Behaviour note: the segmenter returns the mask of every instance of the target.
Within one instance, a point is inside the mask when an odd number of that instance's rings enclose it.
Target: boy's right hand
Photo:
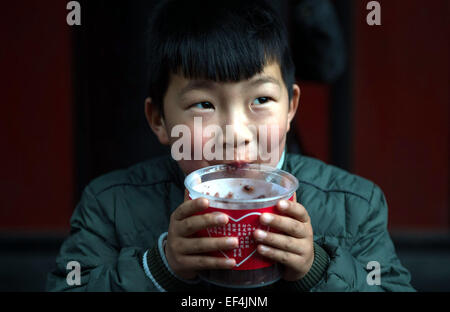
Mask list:
[[[194,215],[203,210],[208,208],[209,203],[206,198],[198,198],[194,200],[189,199],[187,189],[185,193],[184,201],[171,215],[165,251],[167,262],[174,273],[184,279],[191,279],[195,278],[200,270],[217,269],[232,269],[236,263],[234,259],[228,259],[224,257],[215,257],[201,254],[213,251],[233,249],[238,247],[238,239],[234,237],[212,238],[214,237],[192,237],[197,231],[215,226],[221,226],[227,224],[229,220],[226,214],[216,212],[198,215]]]

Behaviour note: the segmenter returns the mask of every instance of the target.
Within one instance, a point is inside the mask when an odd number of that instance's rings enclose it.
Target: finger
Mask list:
[[[277,249],[266,245],[261,244],[257,246],[257,252],[265,257],[270,259],[274,261],[285,265],[294,268],[299,265],[298,264],[298,263],[302,263],[302,257],[296,254]]]
[[[294,192],[294,196],[293,201],[296,202],[297,202],[297,199],[296,192]]]
[[[309,215],[306,209],[300,204],[295,201],[281,200],[277,203],[277,206],[278,210],[284,214],[292,217],[297,220],[301,222],[307,223],[310,220]]]
[[[218,212],[211,213],[204,213],[206,214],[192,216],[181,220],[178,226],[177,233],[181,236],[186,237],[191,235],[203,229],[210,227],[218,226],[222,226],[228,223],[228,217],[226,214]]]
[[[189,197],[189,191],[186,189],[185,188],[184,195],[184,202],[191,200]]]
[[[254,236],[257,242],[259,242],[273,247],[282,250],[300,255],[301,255],[302,251],[301,244],[301,240],[285,235],[276,233],[268,232],[259,229],[254,232]]]
[[[260,218],[261,224],[269,226],[296,238],[305,238],[308,234],[306,230],[305,224],[297,220],[287,216],[282,216],[274,214],[267,213],[263,213]]]
[[[234,259],[222,257],[204,256],[205,255],[197,256],[193,256],[189,255],[182,258],[183,263],[188,267],[189,267],[196,271],[202,270],[221,269],[231,269],[235,267],[236,263]]]
[[[222,250],[228,250],[236,248],[240,245],[237,237],[222,237],[218,238],[206,237],[201,238],[197,238],[181,239],[180,244],[178,251],[183,254],[196,254],[215,251]]]
[[[184,202],[173,212],[173,218],[178,221],[182,220],[196,213],[200,212],[205,209],[209,207],[209,201],[205,198],[197,198],[197,199]]]

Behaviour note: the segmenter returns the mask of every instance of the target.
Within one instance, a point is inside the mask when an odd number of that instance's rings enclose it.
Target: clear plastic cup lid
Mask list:
[[[189,174],[185,179],[184,183],[192,199],[202,197],[208,199],[211,207],[230,209],[249,209],[266,207],[274,205],[280,200],[290,198],[297,189],[299,184],[297,178],[285,171],[265,165],[257,164],[249,164],[239,168],[224,164],[207,167],[197,170]]]

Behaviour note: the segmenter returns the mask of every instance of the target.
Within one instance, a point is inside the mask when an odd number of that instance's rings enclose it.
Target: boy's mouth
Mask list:
[[[250,164],[254,163],[255,162],[245,161],[234,161],[230,162],[226,162],[220,163],[233,167],[238,168],[242,168]]]
[[[236,168],[241,168],[246,166],[251,163],[250,162],[240,161],[237,161],[233,162],[228,164],[228,165]]]

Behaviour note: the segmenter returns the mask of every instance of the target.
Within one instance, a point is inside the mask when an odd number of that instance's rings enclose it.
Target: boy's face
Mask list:
[[[162,144],[171,146],[182,137],[190,139],[190,159],[182,159],[177,162],[186,174],[207,166],[226,163],[262,163],[274,167],[278,164],[286,143],[286,135],[290,128],[290,123],[295,115],[298,105],[300,90],[296,84],[293,85],[293,95],[289,104],[288,91],[283,81],[279,65],[274,63],[265,66],[263,72],[254,76],[248,80],[244,80],[237,82],[217,83],[209,80],[190,80],[181,75],[171,75],[168,88],[164,100],[164,119],[156,107],[152,106],[150,97],[146,101],[146,117],[152,129]],[[215,152],[222,148],[219,160],[204,156],[209,151]],[[263,158],[258,152],[257,157],[249,152],[252,148],[257,150],[265,144],[263,150],[267,152]],[[190,133],[180,135],[178,131],[171,136],[173,128],[180,129],[180,125]],[[208,126],[222,129],[222,135],[212,132],[205,131]],[[202,157],[194,157],[199,150]],[[267,153],[272,156],[267,160]]]

